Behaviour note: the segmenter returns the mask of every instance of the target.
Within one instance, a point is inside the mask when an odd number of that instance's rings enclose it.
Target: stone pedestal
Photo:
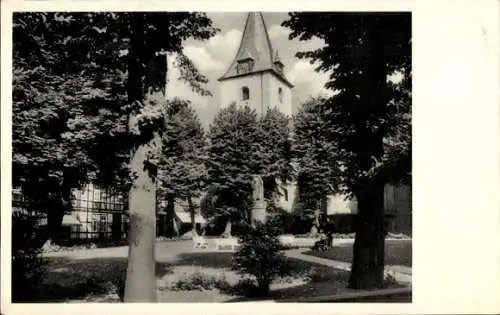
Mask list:
[[[257,176],[253,176],[252,182],[253,194],[253,207],[251,213],[252,225],[254,221],[260,222],[265,222],[266,218],[266,203],[264,199],[263,182],[261,176],[255,175]]]
[[[266,207],[265,203],[261,202],[262,203],[256,203],[252,209],[251,213],[251,217],[252,221],[265,222],[267,214],[266,211]]]
[[[310,236],[313,237],[317,237],[318,233],[318,227],[317,229],[316,225],[313,225],[310,231]]]

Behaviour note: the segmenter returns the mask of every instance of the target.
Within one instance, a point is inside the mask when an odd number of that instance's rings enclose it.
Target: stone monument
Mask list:
[[[252,177],[253,199],[253,207],[251,213],[251,218],[252,222],[254,221],[265,222],[266,218],[266,204],[264,198],[263,182],[260,176],[257,175]]]

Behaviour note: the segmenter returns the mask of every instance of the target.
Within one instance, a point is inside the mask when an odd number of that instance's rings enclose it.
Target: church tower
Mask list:
[[[268,108],[276,107],[283,113],[290,117],[294,114],[292,110],[292,91],[293,85],[286,77],[284,71],[285,66],[281,60],[278,50],[273,49],[262,13],[258,12],[250,12],[247,16],[240,44],[235,56],[224,75],[219,78],[220,86],[220,106],[224,108],[235,102],[237,106],[248,106],[256,111],[258,115],[265,113]],[[293,183],[281,188],[282,194],[277,201],[281,207],[291,212],[296,188]]]
[[[262,13],[250,12],[247,16],[240,45],[234,58],[225,74],[219,78],[220,86],[220,103],[222,108],[229,106],[233,102],[240,106],[248,106],[253,109],[259,114],[265,113],[267,108],[275,107],[288,116],[292,116],[292,91],[293,85],[289,82],[284,73],[284,65],[281,60],[278,51],[273,49]]]

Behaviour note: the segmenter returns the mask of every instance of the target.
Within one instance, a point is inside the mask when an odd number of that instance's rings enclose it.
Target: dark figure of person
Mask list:
[[[328,230],[327,237],[327,244],[328,248],[331,248],[333,245],[333,232],[330,228],[330,230]]]

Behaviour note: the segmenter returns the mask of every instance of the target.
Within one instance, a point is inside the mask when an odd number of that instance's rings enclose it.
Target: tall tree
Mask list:
[[[64,136],[72,148],[83,151],[81,162],[91,161],[99,178],[110,183],[126,170],[132,174],[125,181],[129,190],[130,229],[129,264],[125,294],[125,301],[154,301],[156,296],[154,273],[155,176],[157,171],[154,159],[148,160],[151,150],[160,145],[157,134],[163,126],[163,116],[161,103],[164,99],[167,66],[165,53],[176,53],[181,73],[180,79],[189,83],[194,90],[202,94],[210,94],[203,86],[208,81],[182,52],[182,41],[188,38],[199,40],[208,39],[217,31],[205,14],[184,12],[166,13],[83,13],[70,12],[66,13],[17,13],[14,19],[14,42],[20,44],[14,48],[14,67],[21,73],[41,67],[41,72],[56,76],[54,80],[41,83],[43,96],[56,90],[55,97],[60,104],[68,101],[66,110],[56,111],[69,115],[61,123]],[[39,167],[41,163],[33,163],[23,157],[27,152],[59,139],[48,132],[48,136],[36,143],[20,140],[16,149],[19,154],[13,161],[21,166],[14,165],[15,173],[13,182],[20,185],[24,193],[32,190],[26,180],[41,188],[38,172],[43,172],[60,186],[53,185],[56,197],[63,190],[70,190],[70,182],[82,183],[87,172],[76,159],[80,176],[71,176],[59,171],[66,162],[61,156],[51,164],[48,157],[42,161],[48,168]],[[113,143],[113,139],[120,139],[119,144],[110,148],[119,150],[119,154],[101,150],[105,146],[96,139],[101,139],[106,143]],[[35,83],[40,82],[36,77],[14,82],[19,88],[23,81],[30,91]],[[23,128],[38,117],[36,113],[18,122],[17,128]],[[42,109],[51,103],[39,98],[33,98]],[[23,163],[36,166],[28,173],[21,172]],[[50,118],[58,116],[46,110],[42,110]],[[67,81],[71,88],[58,84]],[[18,98],[20,107],[23,102],[22,95]],[[127,168],[110,167],[118,164]],[[34,123],[34,130],[41,128]],[[28,111],[29,106],[19,110]],[[60,149],[67,154],[68,149]],[[110,170],[119,168],[115,173]],[[23,148],[26,142],[29,148]]]
[[[68,23],[62,15],[43,13],[15,13],[13,22],[13,187],[20,188],[30,210],[47,214],[49,239],[56,238],[65,212],[71,209],[72,190],[89,181],[107,182],[121,186],[123,176],[112,176],[111,174],[123,175],[120,171],[120,150],[108,150],[106,160],[99,147],[104,143],[100,140],[114,133],[114,143],[119,143],[124,133],[119,130],[123,123],[116,112],[124,102],[124,91],[123,84],[125,77],[119,69],[108,70],[102,73],[96,69],[96,65],[89,62],[79,62],[86,58],[80,54],[87,47],[79,40],[85,30],[78,33],[60,30]],[[110,167],[101,168],[102,164],[94,161],[98,154],[102,161],[113,161],[117,163],[108,163]],[[108,175],[102,176],[101,169],[106,169]]]
[[[206,181],[205,156],[205,148],[206,144],[204,130],[195,112],[190,105],[190,101],[184,101],[180,99],[175,99],[167,103],[166,114],[166,125],[162,135],[162,151],[159,158],[159,181],[161,194],[167,201],[167,223],[172,224],[174,215],[174,202],[177,200],[184,200],[188,202],[193,230],[193,234],[196,234],[195,223],[195,210],[192,199],[200,196],[202,189],[204,189]],[[173,231],[173,226],[169,228]]]
[[[218,112],[209,128],[208,136],[209,142],[207,150],[207,160],[208,182],[216,193],[215,213],[207,214],[221,219],[227,222],[226,234],[232,222],[240,222],[248,220],[251,206],[252,176],[261,173],[262,165],[257,157],[260,150],[258,139],[261,135],[256,112],[247,106],[239,108],[234,103]]]
[[[358,202],[358,210],[351,276],[350,287],[357,289],[380,287],[383,283],[385,226],[384,225],[384,187],[386,183],[399,181],[407,177],[411,170],[408,158],[404,158],[405,154],[394,156],[384,143],[392,139],[393,131],[400,124],[409,124],[408,115],[403,119],[395,119],[404,115],[395,115],[394,90],[388,80],[388,76],[397,71],[411,73],[411,15],[407,13],[334,13],[320,14],[303,12],[289,14],[289,19],[282,24],[292,30],[290,37],[306,40],[316,37],[325,41],[325,46],[312,51],[298,52],[297,57],[309,59],[311,63],[318,62],[317,71],[330,71],[331,75],[325,86],[337,93],[326,101],[331,110],[327,117],[336,128],[333,137],[339,148],[339,162],[342,169],[341,183],[346,192],[355,196]],[[410,146],[408,137],[399,137],[406,147]],[[396,170],[388,165],[397,166]],[[405,106],[408,113],[409,106]]]
[[[275,199],[282,194],[280,188],[292,181],[295,175],[295,171],[292,162],[293,157],[292,148],[292,138],[290,127],[291,123],[290,118],[285,115],[276,107],[271,107],[260,117],[261,137],[257,140],[262,143],[262,155],[261,155],[263,171],[262,170],[265,198],[271,200]]]
[[[213,215],[220,216],[230,221],[244,221],[249,223],[250,216],[249,212],[252,206],[252,175],[259,175],[263,178],[264,186],[264,193],[266,198],[275,198],[279,193],[279,186],[290,180],[293,174],[291,149],[289,129],[289,119],[276,109],[270,109],[263,116],[258,117],[255,111],[246,106],[238,108],[234,103],[218,112],[210,128],[208,135],[209,141],[207,163],[208,181],[211,186],[217,210]]]
[[[327,98],[322,96],[308,99],[300,108],[294,119],[294,152],[298,168],[297,184],[302,208],[304,214],[310,217],[314,217],[315,221],[319,221],[319,210],[326,215],[326,203],[327,197],[339,191],[340,171],[338,161],[338,148],[332,138],[335,128],[328,119],[328,112],[329,108],[326,102]]]

